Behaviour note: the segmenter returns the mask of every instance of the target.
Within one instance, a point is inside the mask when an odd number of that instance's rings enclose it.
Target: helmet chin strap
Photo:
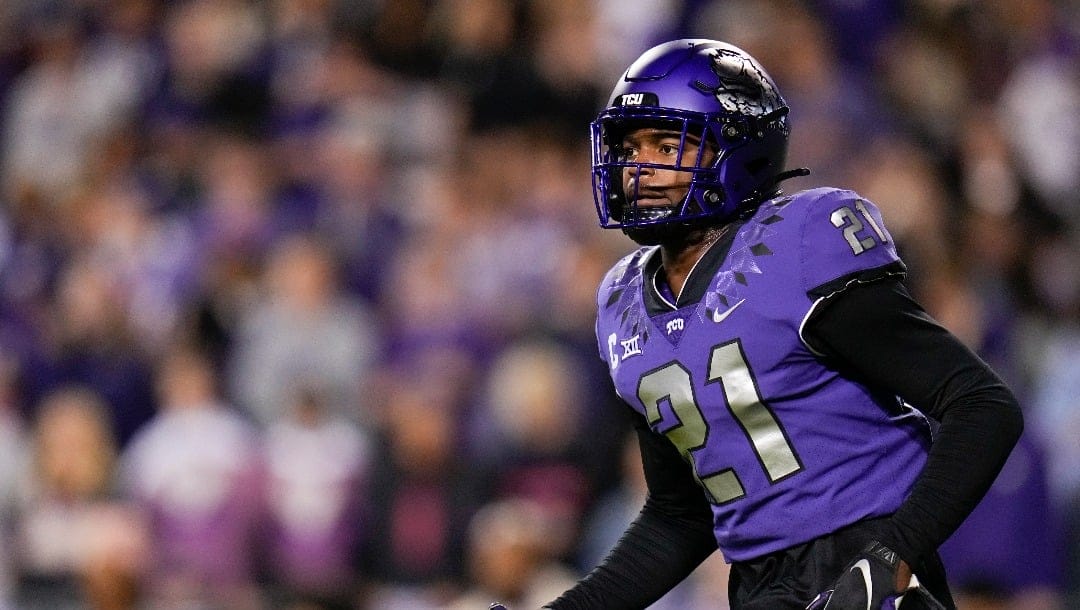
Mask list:
[[[705,234],[717,225],[702,224],[702,218],[695,221],[662,223],[642,226],[623,227],[622,232],[638,244],[644,246],[651,246],[687,242],[689,237],[696,233]]]

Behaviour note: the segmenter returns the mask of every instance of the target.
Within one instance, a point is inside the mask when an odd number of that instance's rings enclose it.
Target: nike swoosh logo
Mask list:
[[[723,311],[718,311],[714,312],[713,317],[713,321],[716,323],[720,323],[733,313],[735,309],[739,307],[746,299],[744,298],[737,302],[733,305],[727,309]]]
[[[859,570],[862,574],[866,591],[867,604],[866,605],[866,610],[871,610],[872,593],[873,589],[870,571],[870,565],[867,559],[860,559],[850,570]]]

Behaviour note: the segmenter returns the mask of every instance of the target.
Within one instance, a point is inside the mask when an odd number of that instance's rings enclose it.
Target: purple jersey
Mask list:
[[[902,272],[903,266],[875,206],[850,191],[822,188],[769,200],[739,227],[700,300],[668,311],[651,310],[653,257],[660,257],[657,248],[642,248],[622,259],[605,277],[598,294],[597,338],[618,394],[682,452],[711,502],[717,543],[729,562],[745,560],[802,543],[863,519],[893,513],[907,495],[926,460],[931,432],[924,417],[898,400],[843,376],[801,339],[802,326],[822,298],[855,282]]]

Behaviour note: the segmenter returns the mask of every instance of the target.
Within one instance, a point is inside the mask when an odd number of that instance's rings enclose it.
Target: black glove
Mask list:
[[[843,574],[837,579],[832,588],[821,593],[807,606],[805,610],[898,610],[905,596],[913,592],[925,602],[926,608],[945,610],[918,582],[913,574],[909,586],[901,591],[896,588],[897,571],[901,560],[896,553],[881,543],[871,542],[858,557],[847,566]]]

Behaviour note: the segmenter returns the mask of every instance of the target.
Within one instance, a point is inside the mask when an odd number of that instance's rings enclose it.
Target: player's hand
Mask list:
[[[832,588],[820,594],[807,606],[806,610],[897,610],[905,595],[918,585],[917,579],[909,575],[907,567],[895,552],[878,542],[871,542],[858,557],[847,566],[844,572],[835,582]]]

